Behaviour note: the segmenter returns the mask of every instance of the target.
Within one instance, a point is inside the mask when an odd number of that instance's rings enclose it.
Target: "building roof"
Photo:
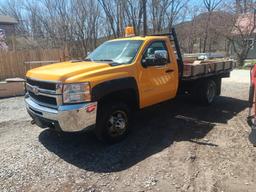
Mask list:
[[[0,15],[0,23],[11,24],[17,24],[18,22],[15,18],[8,16],[4,15]]]

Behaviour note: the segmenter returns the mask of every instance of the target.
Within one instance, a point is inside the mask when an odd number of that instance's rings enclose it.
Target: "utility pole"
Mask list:
[[[146,6],[147,0],[142,0],[143,12],[143,31],[145,37],[147,34],[147,13]]]

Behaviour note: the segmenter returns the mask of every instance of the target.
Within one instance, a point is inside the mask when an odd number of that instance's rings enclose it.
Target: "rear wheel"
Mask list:
[[[95,131],[97,138],[104,142],[109,143],[115,143],[120,141],[126,137],[128,132],[129,114],[130,111],[127,105],[123,103],[119,103],[111,102],[112,103],[104,104],[100,105],[97,117],[97,122]]]
[[[198,95],[199,99],[202,104],[208,105],[214,102],[214,100],[217,94],[217,88],[216,84],[213,79],[212,81],[211,79],[201,83],[199,89]]]

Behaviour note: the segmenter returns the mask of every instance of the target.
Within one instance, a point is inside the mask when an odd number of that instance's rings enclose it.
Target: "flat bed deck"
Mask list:
[[[232,60],[227,60],[221,59],[223,60],[214,60],[198,61],[200,60],[192,61],[184,61],[184,66],[183,71],[182,80],[186,81],[187,80],[193,80],[206,77],[213,76],[219,76],[228,77],[230,73],[236,66],[236,62]]]

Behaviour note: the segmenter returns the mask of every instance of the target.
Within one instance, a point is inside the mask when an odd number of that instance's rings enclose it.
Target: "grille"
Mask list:
[[[56,83],[51,83],[47,82],[37,81],[31,79],[27,79],[27,83],[33,86],[36,86],[43,89],[54,90],[56,90]]]
[[[56,98],[52,97],[49,97],[41,95],[37,95],[30,91],[28,91],[29,94],[31,98],[32,98],[40,104],[40,103],[45,104],[51,105],[53,106],[57,106],[57,103]]]

